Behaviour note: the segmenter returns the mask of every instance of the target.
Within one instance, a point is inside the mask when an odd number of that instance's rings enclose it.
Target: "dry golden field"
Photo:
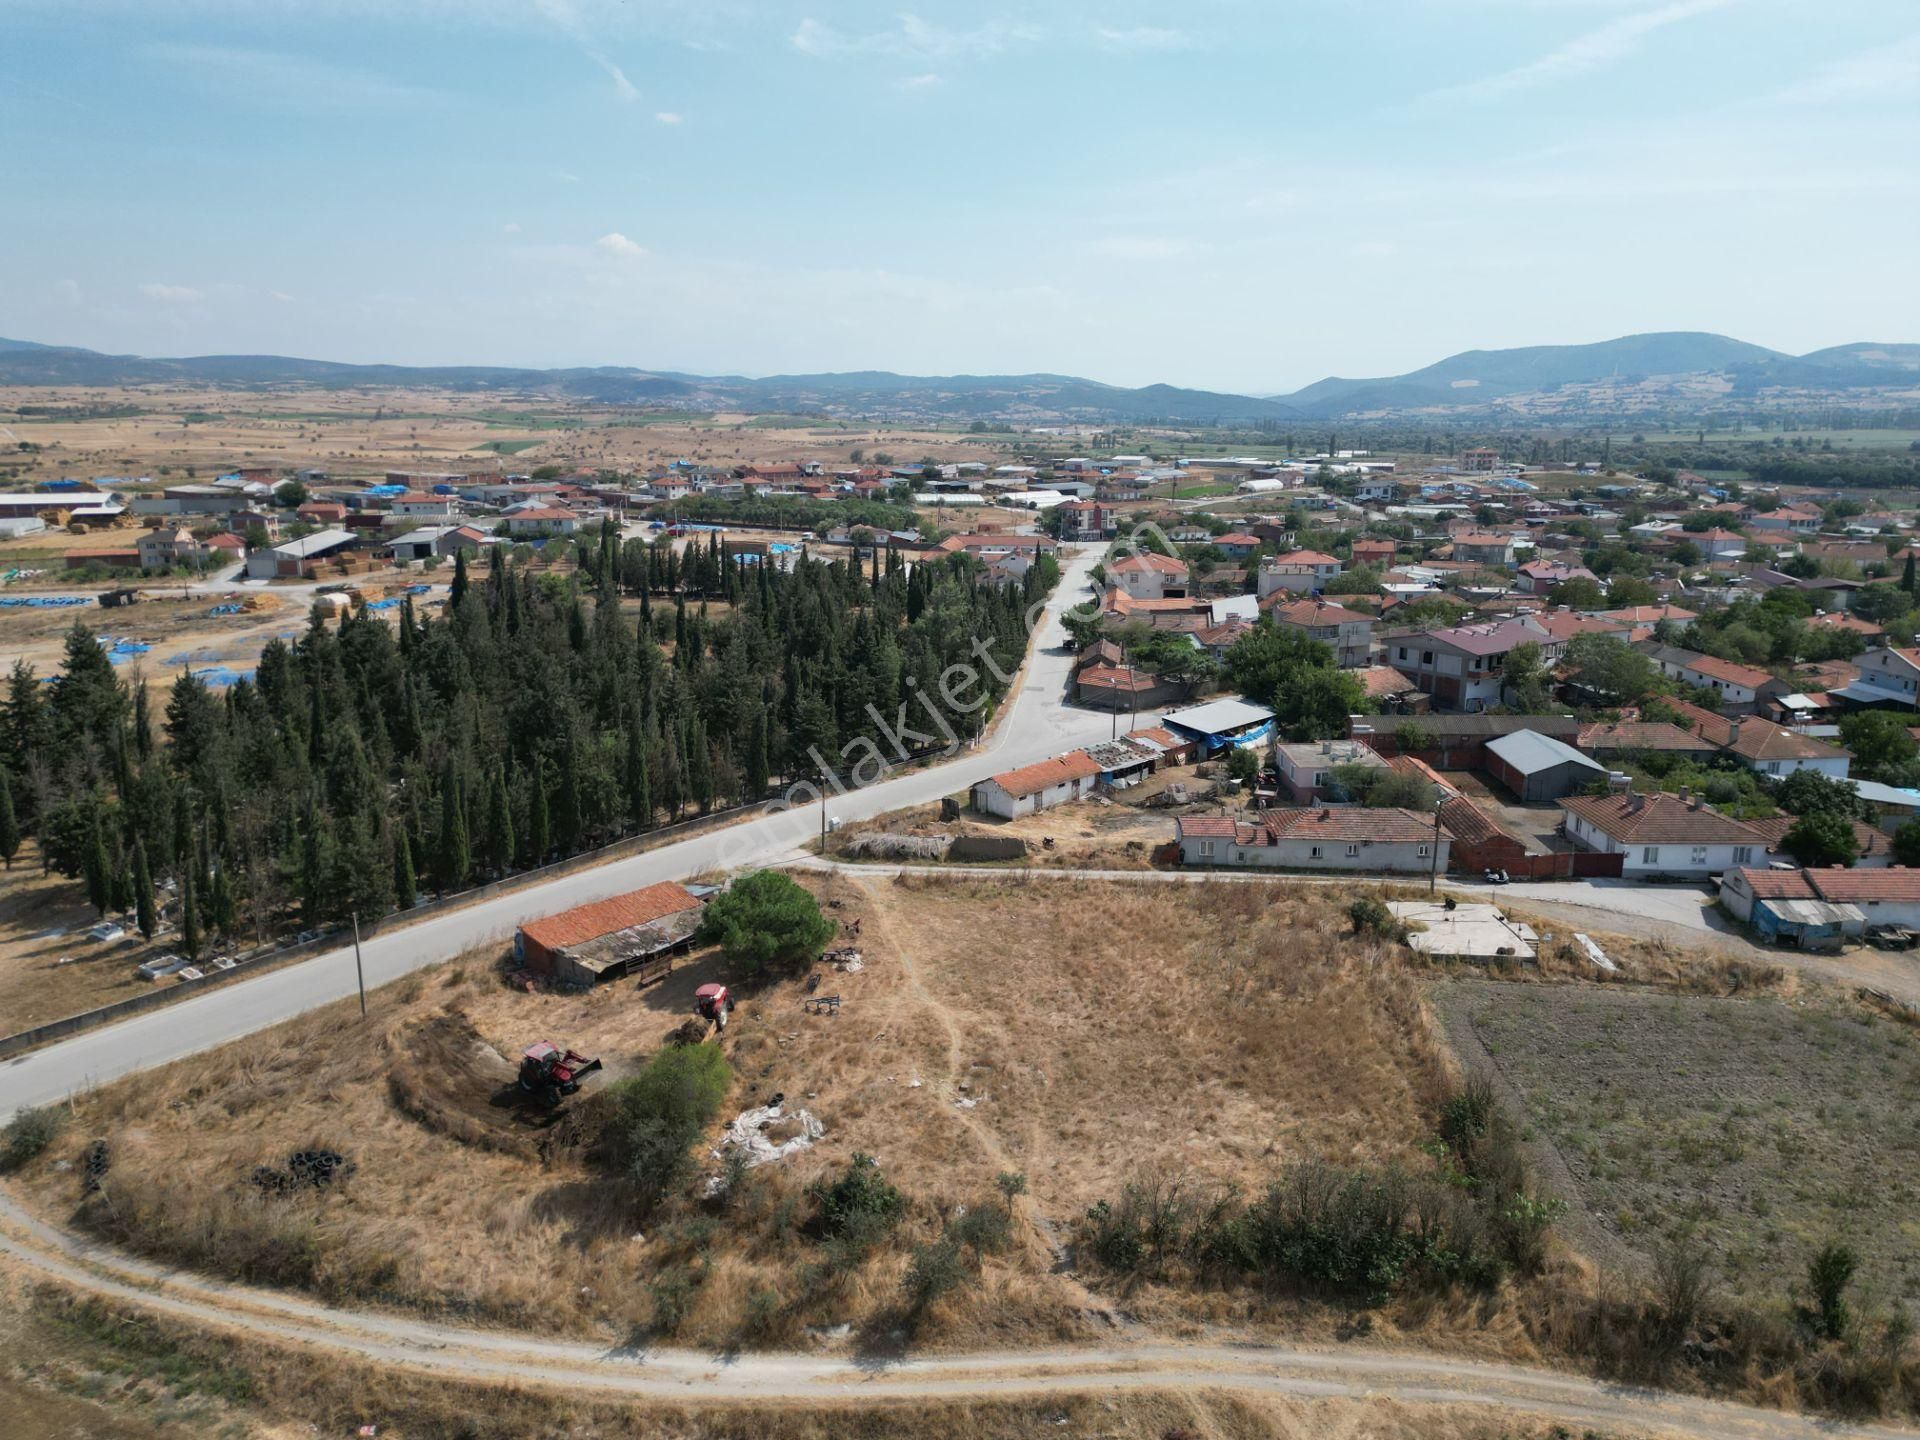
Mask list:
[[[67,475],[211,475],[244,464],[319,469],[350,478],[399,469],[516,473],[544,465],[631,469],[682,458],[718,465],[777,460],[848,461],[853,449],[888,454],[901,464],[925,458],[987,460],[1005,452],[1001,440],[860,423],[783,423],[781,417],[726,414],[684,416],[569,403],[544,396],[476,395],[424,390],[332,390],[296,388],[268,391],[142,386],[138,387],[0,388],[0,474],[12,471],[21,485]],[[113,418],[50,418],[20,415],[20,406],[137,408],[142,414]]]

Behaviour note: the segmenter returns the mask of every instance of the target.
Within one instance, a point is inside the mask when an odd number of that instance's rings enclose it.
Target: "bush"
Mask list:
[[[904,1200],[899,1190],[885,1180],[873,1156],[856,1151],[845,1171],[829,1185],[817,1182],[810,1192],[819,1206],[819,1228],[829,1239],[852,1238],[869,1241],[893,1226],[904,1209]]]
[[[1371,934],[1384,938],[1399,939],[1403,933],[1399,923],[1385,903],[1370,897],[1353,900],[1347,908],[1347,914],[1356,935]]]
[[[902,1282],[912,1309],[916,1314],[967,1280],[969,1273],[961,1255],[961,1248],[948,1233],[933,1241],[915,1248]]]
[[[1800,1321],[1814,1336],[1830,1340],[1844,1339],[1850,1328],[1852,1317],[1846,1294],[1859,1265],[1858,1255],[1844,1244],[1829,1242],[1810,1260],[1807,1275],[1808,1303],[1799,1306]]]
[[[17,1170],[45,1151],[57,1136],[65,1121],[65,1112],[53,1107],[21,1109],[0,1133],[0,1172]]]
[[[689,1145],[718,1112],[731,1082],[731,1069],[717,1046],[670,1046],[657,1053],[641,1071],[609,1088],[611,1156],[634,1184],[644,1205],[654,1203],[687,1173]]]
[[[785,874],[775,871],[758,871],[740,878],[709,904],[703,925],[703,937],[722,946],[729,960],[755,971],[777,963],[787,964],[816,959],[834,934],[834,923],[823,915],[814,897]]]

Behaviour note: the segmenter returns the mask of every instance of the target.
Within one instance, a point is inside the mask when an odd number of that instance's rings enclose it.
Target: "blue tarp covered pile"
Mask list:
[[[52,609],[87,605],[93,602],[84,597],[66,596],[16,596],[0,598],[0,607],[17,608],[45,608]]]

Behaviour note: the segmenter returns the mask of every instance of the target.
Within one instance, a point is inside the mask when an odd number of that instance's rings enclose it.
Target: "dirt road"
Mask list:
[[[1314,1398],[1384,1399],[1411,1405],[1484,1405],[1576,1425],[1674,1433],[1710,1440],[1808,1440],[1832,1434],[1912,1438],[1920,1432],[1893,1426],[1860,1426],[1614,1385],[1570,1374],[1411,1352],[1224,1345],[1151,1344],[914,1358],[635,1350],[446,1326],[388,1315],[332,1308],[296,1297],[223,1284],[151,1264],[45,1226],[0,1194],[0,1255],[27,1273],[188,1323],[359,1360],[477,1382],[612,1392],[676,1403],[774,1401],[875,1404],[893,1400],[1195,1388]]]

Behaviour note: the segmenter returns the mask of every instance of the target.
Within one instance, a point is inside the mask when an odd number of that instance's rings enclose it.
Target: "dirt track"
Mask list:
[[[689,1351],[635,1351],[439,1325],[368,1312],[338,1309],[284,1295],[222,1284],[146,1263],[46,1226],[0,1195],[0,1254],[29,1273],[190,1323],[245,1334],[267,1343],[304,1345],[375,1365],[402,1366],[464,1381],[604,1391],[674,1402],[776,1401],[875,1404],[891,1400],[1196,1388],[1313,1398],[1378,1398],[1411,1405],[1486,1405],[1576,1425],[1661,1431],[1715,1440],[1784,1440],[1840,1434],[1910,1438],[1920,1432],[1889,1426],[1860,1426],[1608,1384],[1565,1373],[1377,1350],[1150,1344],[1099,1349],[1056,1349],[910,1359],[782,1354],[721,1356]]]

